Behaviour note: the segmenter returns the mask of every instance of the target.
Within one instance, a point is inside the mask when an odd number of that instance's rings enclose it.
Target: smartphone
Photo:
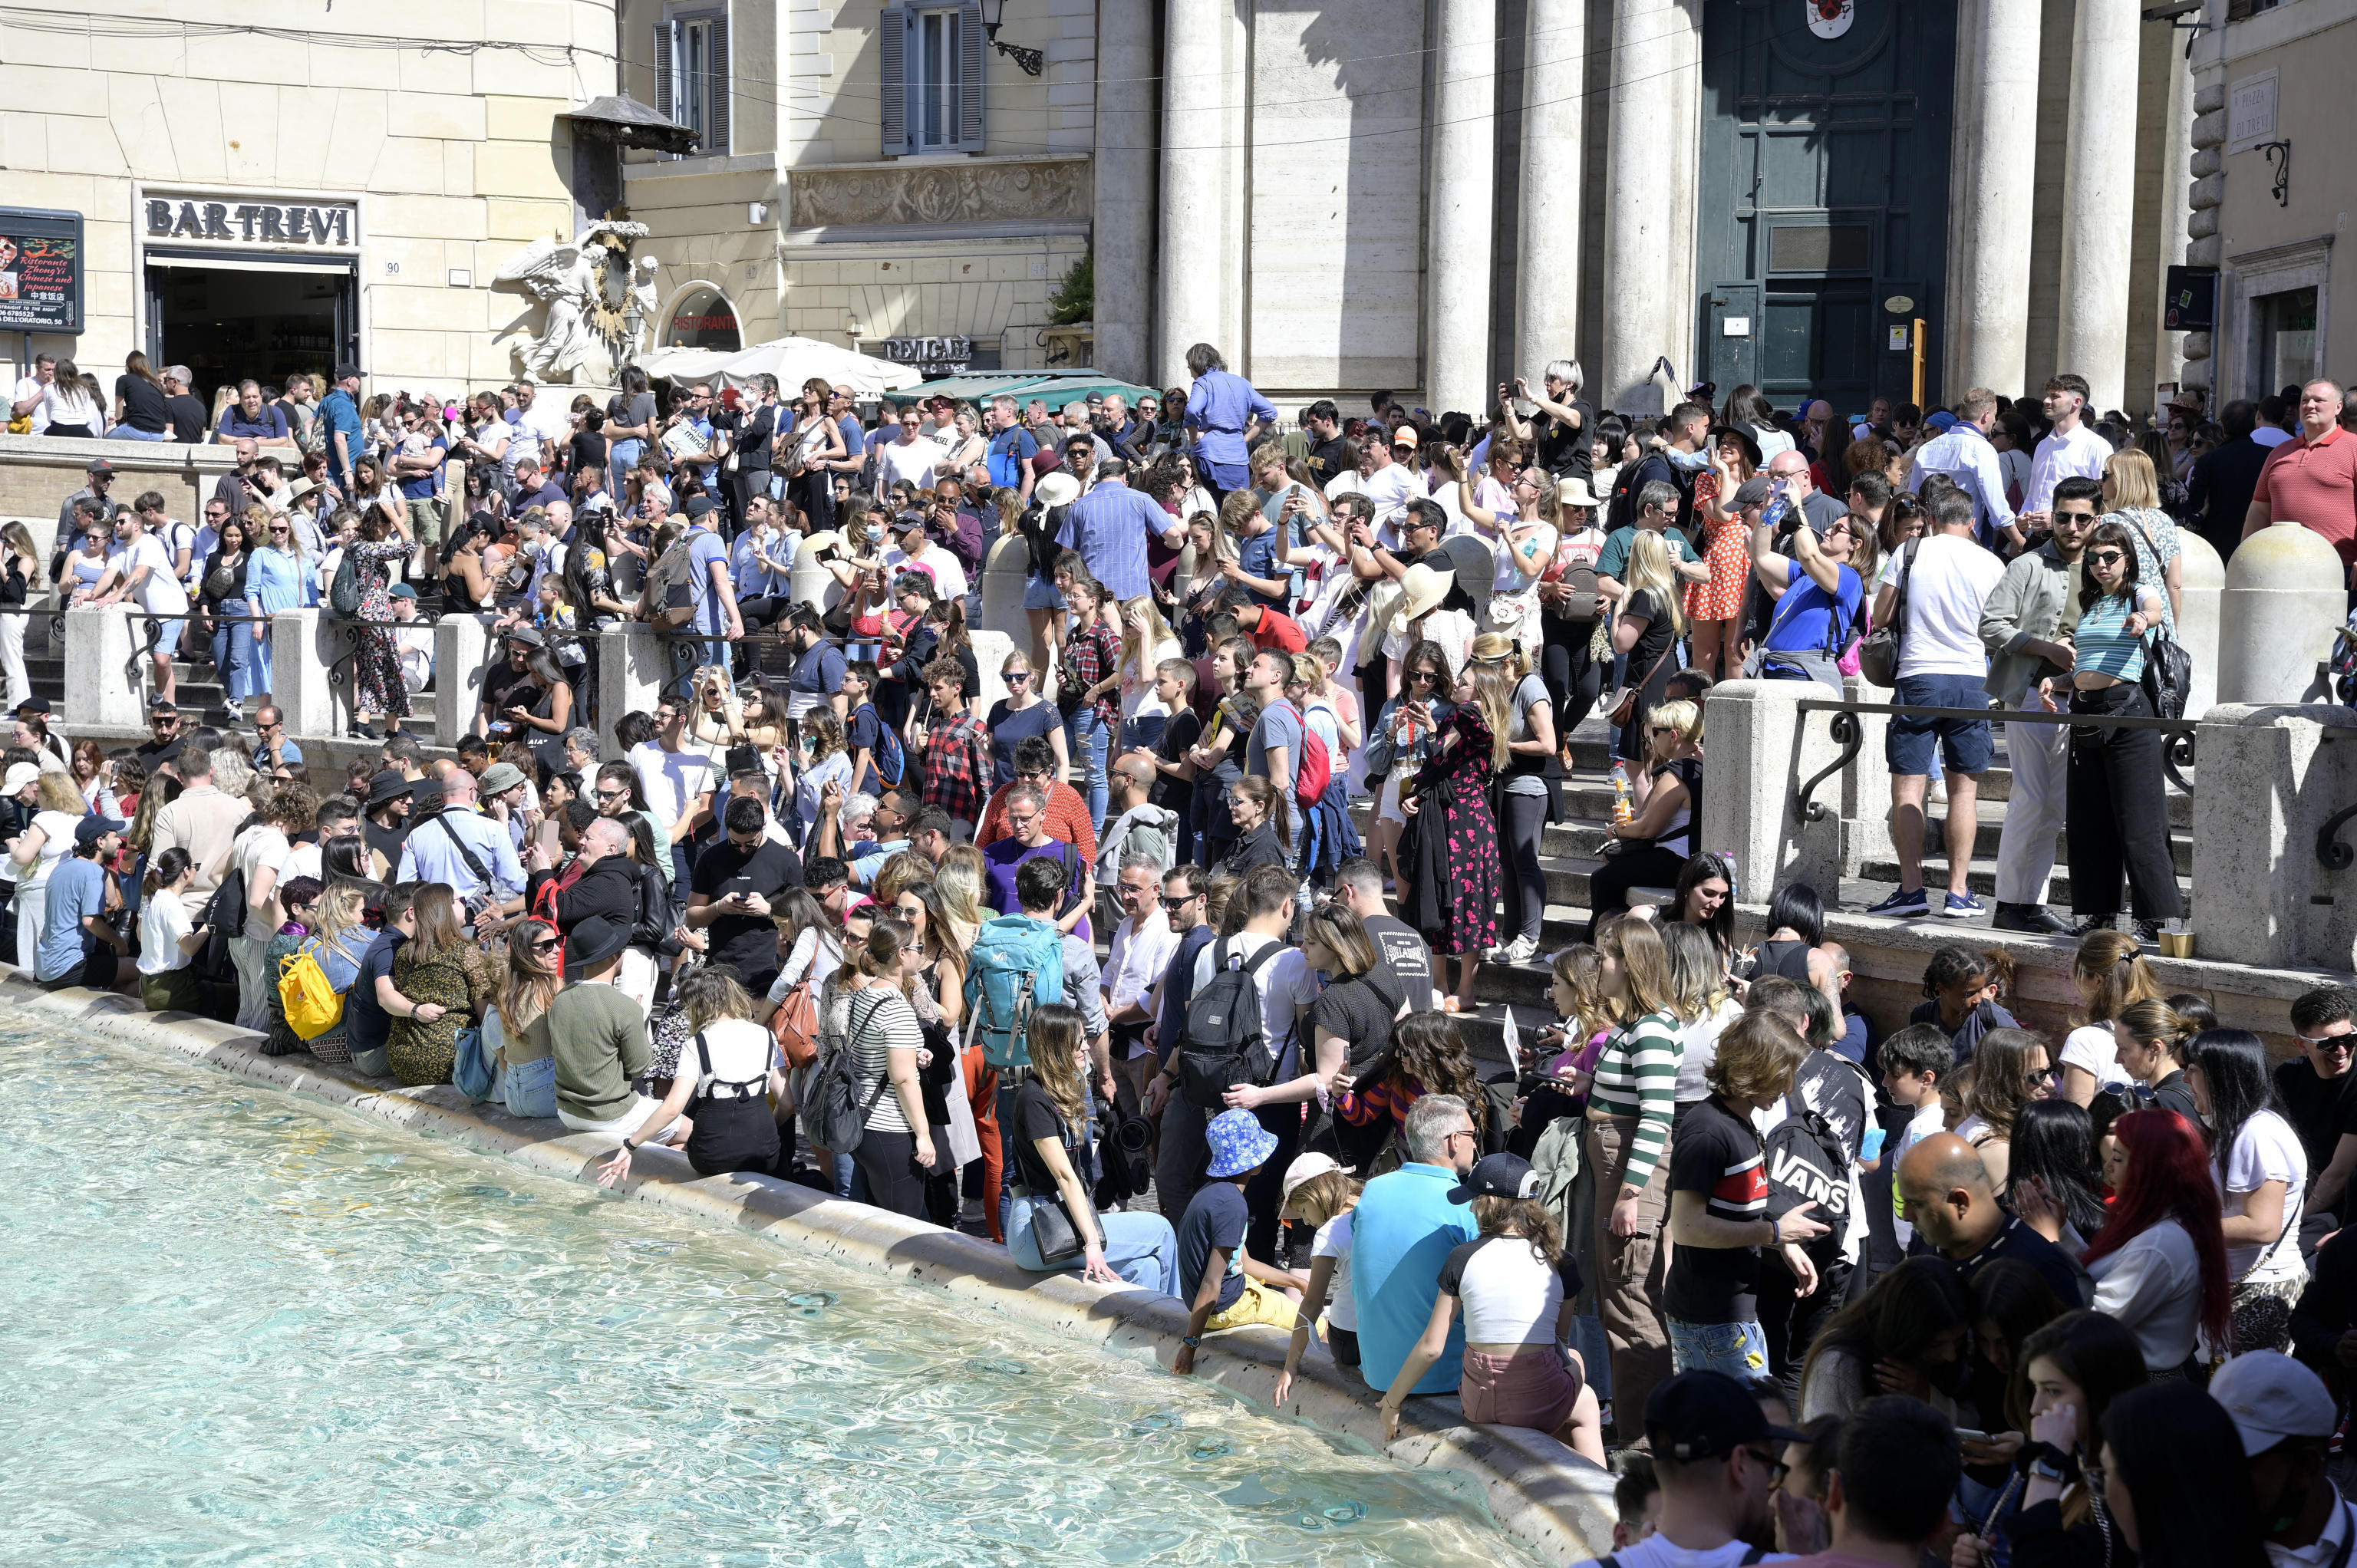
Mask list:
[[[1955,1434],[1961,1444],[1966,1443],[1986,1444],[1989,1440],[1989,1436],[1986,1433],[1971,1429],[1958,1428]]]
[[[1860,1152],[1860,1159],[1870,1161],[1878,1158],[1886,1139],[1886,1130],[1878,1126],[1867,1128],[1863,1137]]]

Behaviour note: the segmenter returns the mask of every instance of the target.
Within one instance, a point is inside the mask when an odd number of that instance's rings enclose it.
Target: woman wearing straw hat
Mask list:
[[[1561,481],[1556,488],[1558,540],[1555,558],[1539,583],[1542,645],[1538,651],[1539,670],[1555,705],[1557,735],[1568,770],[1569,735],[1593,708],[1600,693],[1607,660],[1596,652],[1599,623],[1607,620],[1595,588],[1597,567],[1607,536],[1596,523],[1598,500],[1588,482],[1577,477]]]

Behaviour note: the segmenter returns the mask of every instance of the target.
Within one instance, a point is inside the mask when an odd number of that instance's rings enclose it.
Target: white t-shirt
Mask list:
[[[2276,1112],[2262,1110],[2246,1122],[2227,1156],[2222,1190],[2222,1217],[2230,1219],[2243,1215],[2247,1196],[2268,1180],[2285,1182],[2285,1217],[2292,1222],[2275,1241],[2228,1247],[2227,1268],[2230,1280],[2271,1283],[2297,1279],[2306,1273],[2298,1250],[2297,1220],[2308,1176],[2305,1149],[2288,1122]]]
[[[1177,639],[1169,639],[1157,643],[1150,650],[1143,671],[1132,669],[1125,661],[1121,673],[1119,697],[1121,711],[1125,720],[1149,716],[1168,716],[1170,710],[1156,693],[1156,677],[1158,665],[1165,660],[1183,657],[1183,648]]]
[[[27,376],[19,379],[15,388],[12,403],[18,403],[37,397],[42,399],[27,413],[32,426],[30,434],[38,435],[45,433],[49,421],[48,402],[44,389],[36,377]]]
[[[739,1083],[766,1079],[775,1047],[769,1031],[747,1019],[732,1018],[714,1021],[700,1033],[710,1060],[713,1079],[719,1083]],[[702,1068],[693,1034],[681,1047],[676,1075],[693,1089],[702,1081]]]
[[[1361,478],[1357,489],[1367,497],[1373,509],[1373,519],[1376,523],[1394,522],[1405,517],[1408,501],[1426,497],[1426,488],[1418,474],[1394,462],[1375,474]]]
[[[231,863],[245,880],[249,900],[253,895],[253,886],[257,874],[265,868],[274,872],[281,882],[288,878],[285,869],[290,854],[290,843],[280,830],[265,824],[247,829],[235,842]],[[266,943],[275,931],[257,932],[258,920],[249,920],[246,938]]]
[[[1328,1322],[1334,1328],[1355,1333],[1357,1322],[1351,1286],[1351,1212],[1347,1210],[1335,1216],[1315,1232],[1312,1259],[1329,1257],[1336,1260],[1329,1283],[1328,1300]]]
[[[2179,1368],[2193,1351],[2197,1338],[2201,1301],[2199,1258],[2194,1242],[2179,1221],[2165,1219],[2147,1228],[2126,1244],[2086,1266],[2096,1286],[2093,1309],[2119,1320],[2135,1334],[2147,1369],[2156,1371]]]
[[[657,817],[669,823],[679,823],[691,800],[715,789],[721,781],[711,758],[693,749],[671,754],[653,742],[645,742],[632,748],[628,757],[639,777],[646,798]]]
[[[1884,1169],[1896,1172],[1898,1161],[1917,1144],[1946,1130],[1943,1106],[1936,1099],[1932,1104],[1919,1109],[1902,1132],[1894,1149],[1886,1150]],[[1903,1218],[1901,1197],[1894,1182],[1892,1196],[1894,1235],[1902,1251],[1911,1242],[1914,1232],[1911,1223]]]
[[[1621,1568],[1736,1568],[1747,1562],[1753,1548],[1740,1538],[1714,1549],[1687,1549],[1672,1544],[1665,1536],[1656,1533],[1633,1546],[1617,1550],[1611,1554]],[[1770,1552],[1756,1561],[1765,1563],[1792,1561],[1792,1554]],[[1598,1559],[1590,1559],[1574,1568],[1594,1568]]]
[[[142,974],[158,974],[187,966],[192,961],[191,955],[182,952],[178,944],[193,930],[192,918],[178,893],[161,889],[145,901],[140,918],[141,950],[136,967]]]
[[[1549,1265],[1526,1239],[1508,1235],[1489,1235],[1457,1246],[1445,1261],[1438,1277],[1439,1289],[1459,1298],[1468,1343],[1523,1344],[1552,1341],[1566,1293],[1560,1265]]]
[[[1256,983],[1260,996],[1263,1029],[1272,1052],[1281,1059],[1295,1033],[1297,1013],[1309,1008],[1320,991],[1317,972],[1309,969],[1299,949],[1289,948],[1257,970]],[[1279,941],[1279,938],[1246,932],[1228,940],[1229,950],[1241,961],[1248,961],[1263,948]],[[1194,991],[1199,993],[1213,973],[1213,959],[1221,944],[1215,941],[1203,946],[1195,966]],[[1297,1076],[1302,1069],[1297,1068],[1288,1076]]]
[[[894,439],[884,444],[877,449],[884,488],[906,478],[920,489],[932,486],[935,467],[947,459],[947,449],[938,442],[920,437],[911,444]]]
[[[2003,576],[2005,567],[1999,557],[1963,536],[1932,535],[1921,539],[1908,574],[1905,632],[1899,677],[1953,675],[1982,679],[1987,672],[1987,651],[1978,634],[1983,604]],[[1897,586],[1907,550],[1894,552],[1879,580],[1883,585]]]
[[[938,543],[929,543],[913,558],[897,547],[888,550],[882,558],[886,569],[894,575],[905,571],[920,571],[931,576],[935,583],[938,596],[943,598],[963,598],[969,591],[969,583],[962,564],[952,553]]]
[[[109,566],[121,572],[126,579],[143,565],[148,568],[148,574],[132,597],[149,614],[170,616],[186,614],[189,603],[186,588],[174,573],[172,560],[162,542],[150,533],[143,532],[135,542],[117,546],[108,556]]]
[[[2117,1040],[2108,1026],[2088,1026],[2072,1029],[2065,1038],[2059,1065],[2077,1068],[2094,1075],[2101,1088],[2125,1088],[2132,1082],[2130,1075],[2117,1062]]]
[[[280,882],[290,882],[298,877],[308,876],[324,882],[323,866],[323,847],[316,843],[290,845],[280,868]]]
[[[1680,1028],[1682,1051],[1674,1097],[1677,1104],[1694,1103],[1708,1098],[1711,1091],[1705,1075],[1716,1058],[1717,1042],[1726,1028],[1742,1015],[1743,1007],[1730,997],[1723,1000],[1716,1010]]]
[[[780,1003],[807,977],[815,993],[841,967],[842,952],[841,938],[833,932],[812,928],[800,933],[766,998],[772,1004]]]

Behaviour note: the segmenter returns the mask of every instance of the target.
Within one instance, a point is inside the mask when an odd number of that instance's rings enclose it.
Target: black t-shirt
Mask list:
[[[521,705],[529,709],[538,698],[538,690],[526,692],[522,688],[535,685],[535,678],[528,667],[522,670],[514,669],[506,658],[500,658],[485,671],[481,685],[483,711],[494,725],[503,725],[508,722],[506,710],[512,705]]]
[[[1035,1080],[1027,1079],[1018,1088],[1013,1108],[1012,1149],[1017,1178],[1030,1194],[1045,1197],[1058,1192],[1053,1175],[1037,1152],[1036,1140],[1052,1139],[1065,1145],[1069,1158],[1072,1144],[1071,1132],[1043,1087]]]
[[[2304,1056],[2278,1064],[2273,1077],[2287,1116],[2303,1144],[2311,1177],[2328,1167],[2341,1137],[2357,1134],[2357,1096],[2348,1091],[2357,1081],[2357,1069],[2334,1079],[2320,1078]]]
[[[1567,405],[1580,419],[1577,429],[1545,413],[1533,419],[1535,463],[1558,481],[1576,477],[1585,481],[1592,478],[1592,443],[1595,420],[1592,407],[1583,401],[1574,401]]]
[[[1710,1217],[1732,1222],[1767,1219],[1770,1191],[1761,1140],[1749,1121],[1733,1113],[1716,1094],[1692,1106],[1681,1121],[1671,1152],[1670,1187],[1673,1196],[1684,1191],[1703,1193]],[[1761,1262],[1760,1247],[1709,1248],[1680,1243],[1674,1250],[1663,1299],[1667,1316],[1685,1323],[1710,1325],[1756,1320]]]
[[[568,445],[569,449],[568,474],[578,475],[585,467],[597,467],[602,470],[607,465],[608,444],[603,435],[579,430],[571,435]]]
[[[207,409],[202,402],[190,393],[167,395],[165,404],[174,441],[185,444],[202,444],[209,438],[210,422]]]
[[[1757,951],[1751,979],[1757,979],[1770,975],[1781,975],[1804,986],[1812,985],[1808,972],[1808,956],[1813,950],[1807,942],[1795,939],[1763,942]]]
[[[1348,1041],[1346,1071],[1360,1074],[1385,1049],[1404,995],[1397,978],[1384,962],[1379,962],[1363,975],[1327,984],[1312,1005],[1313,1026]]]
[[[1831,1050],[1816,1050],[1803,1060],[1795,1073],[1794,1083],[1765,1136],[1770,1178],[1770,1215],[1780,1216],[1807,1202],[1816,1205],[1812,1216],[1833,1227],[1829,1233],[1810,1245],[1811,1253],[1824,1262],[1841,1252],[1849,1214],[1850,1172],[1859,1155],[1871,1101],[1870,1088],[1862,1069]]]
[[[1176,764],[1183,761],[1189,750],[1200,744],[1203,725],[1201,718],[1192,707],[1181,708],[1167,724],[1156,753],[1162,761]],[[1193,803],[1194,780],[1158,774],[1150,795],[1151,802],[1177,813],[1183,822],[1188,820]]]
[[[1178,1251],[1180,1301],[1191,1304],[1196,1298],[1214,1248],[1226,1251],[1228,1264],[1219,1292],[1216,1311],[1226,1311],[1243,1294],[1244,1280],[1241,1260],[1251,1213],[1243,1195],[1232,1180],[1210,1180],[1192,1197],[1177,1230]]]
[[[1308,465],[1321,490],[1325,484],[1351,466],[1351,450],[1348,436],[1339,434],[1331,440],[1312,445],[1308,451]]]
[[[124,423],[142,431],[159,433],[166,431],[170,423],[166,396],[158,383],[127,373],[118,377],[114,386],[115,394],[124,403]]]
[[[2018,1218],[2008,1217],[2003,1228],[1979,1253],[1954,1263],[1960,1279],[1968,1285],[1980,1269],[2007,1257],[2026,1262],[2040,1273],[2066,1310],[2086,1305],[2093,1298],[2093,1285],[2083,1270],[2055,1244],[2048,1240]]]
[[[383,856],[389,867],[397,868],[403,853],[407,831],[405,826],[384,827],[363,816],[361,826],[361,836],[368,848]]]
[[[1429,950],[1422,937],[1413,927],[1391,915],[1364,918],[1363,926],[1397,981],[1401,994],[1417,1003],[1416,1011],[1428,1004],[1433,985],[1433,969]]]
[[[2168,1075],[2152,1085],[2150,1090],[2152,1108],[2176,1112],[2198,1128],[2201,1124],[2197,1105],[2186,1071],[2180,1069]],[[2324,1166],[2311,1163],[2310,1171],[2320,1171]],[[2293,1064],[2307,1069],[2303,1062]]]
[[[773,900],[786,887],[802,886],[803,873],[799,855],[788,846],[765,840],[748,851],[724,839],[705,850],[695,862],[691,890],[717,903],[731,892],[751,892]],[[780,969],[775,922],[767,916],[727,914],[715,918],[709,928],[709,958],[711,962],[732,964],[748,980],[759,979],[765,984]]]
[[[1627,656],[1628,680],[1644,682],[1638,716],[1664,700],[1667,682],[1676,668],[1674,660],[1663,656],[1675,636],[1664,607],[1650,590],[1636,590],[1622,602],[1621,613],[1646,620],[1646,626]]]

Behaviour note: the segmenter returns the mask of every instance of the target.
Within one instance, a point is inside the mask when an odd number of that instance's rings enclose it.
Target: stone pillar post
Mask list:
[[[1198,341],[1216,341],[1222,311],[1222,285],[1225,272],[1219,256],[1222,199],[1223,86],[1222,12],[1214,0],[1168,0],[1163,49],[1163,127],[1157,322],[1155,338],[1156,385],[1187,385],[1186,350]]]
[[[2092,389],[2091,405],[2098,412],[2124,406],[2128,305],[2132,278],[2140,16],[2138,0],[2080,0],[2074,34],[2062,206],[2064,220],[2060,277],[2061,292],[2057,343],[2057,369],[2086,377]]]
[[[1519,209],[1521,230],[1516,348],[1512,371],[1536,383],[1551,360],[1576,357],[1584,203],[1586,0],[1532,0],[1528,6]]]
[[[1700,380],[1700,369],[1690,358],[1695,303],[1689,279],[1695,234],[1680,215],[1692,213],[1699,134],[1689,107],[1697,94],[1679,89],[1680,73],[1699,69],[1700,6],[1693,0],[1615,0],[1603,263],[1609,305],[1602,328],[1603,371],[1595,390],[1598,405],[1632,411],[1667,413],[1650,383],[1656,359],[1667,354],[1684,382]]]
[[[341,733],[338,712],[349,709],[350,665],[336,666],[351,647],[348,625],[313,607],[276,612],[270,624],[274,703],[280,708],[290,733],[296,737],[333,736]]]
[[[2041,0],[1980,0],[1959,16],[1956,126],[1960,152],[1947,324],[1949,344],[1946,382],[1953,396],[1974,385],[2008,391],[2024,386],[2034,185],[2025,173],[2022,150],[2036,143]]]
[[[602,755],[608,758],[620,757],[623,750],[614,736],[614,724],[623,714],[633,711],[652,712],[670,676],[667,652],[661,639],[644,622],[628,621],[604,634],[596,644],[600,697],[599,738]]]
[[[64,616],[65,684],[63,723],[68,726],[117,726],[136,729],[145,725],[145,694],[153,674],[153,661],[134,650],[145,639],[136,636],[129,612],[120,606],[85,607],[68,609]]]
[[[2183,557],[2180,576],[2181,605],[2177,617],[2177,636],[2191,660],[2191,681],[2185,717],[2198,720],[2216,699],[2218,687],[2222,598],[2226,578],[2225,567],[2214,549],[2205,539],[2187,528],[2178,531]]]
[[[453,746],[470,727],[480,702],[483,677],[491,645],[489,616],[452,611],[436,622],[436,695],[434,733],[436,746]]]
[[[2226,703],[2302,703],[2326,695],[2317,667],[2331,650],[2334,632],[2345,623],[2344,575],[2334,549],[2322,536],[2297,521],[2281,521],[2251,535],[2237,547],[2227,567],[2218,614],[2220,638],[2214,701]]]
[[[2196,733],[2198,787],[2192,816],[2194,956],[2204,960],[2273,968],[2315,966],[2344,972],[2357,966],[2357,868],[2330,865],[2319,855],[2319,830],[2335,814],[2357,802],[2357,736],[2329,733],[2318,720],[2330,709],[2222,703],[2209,709]],[[2357,822],[2340,827],[2335,841],[2357,849]]]
[[[1494,402],[1490,354],[1491,249],[1494,211],[1497,27],[1495,0],[1440,0],[1426,229],[1426,395],[1432,409],[1479,412]]]
[[[1891,800],[1887,747],[1888,714],[1853,714],[1863,732],[1863,742],[1853,762],[1842,776],[1841,811],[1845,820],[1842,852],[1845,875],[1856,875],[1866,860],[1882,858],[1894,853],[1889,830]],[[1867,683],[1861,676],[1845,677],[1845,696],[1854,702],[1879,704],[1895,702],[1895,693]],[[1818,890],[1830,897],[1832,889],[1822,887]]]
[[[1097,0],[1097,73],[1102,81],[1125,84],[1096,97],[1092,213],[1094,364],[1125,380],[1143,383],[1152,374],[1155,146],[1158,116],[1153,103],[1137,88],[1156,74],[1154,0]]]
[[[1801,786],[1837,758],[1841,749],[1831,737],[1831,716],[1801,709],[1800,698],[1824,692],[1813,683],[1737,680],[1712,688],[1706,710],[1713,785],[1705,790],[1701,847],[1733,857],[1740,903],[1763,906],[1774,889],[1794,880],[1811,885],[1831,903],[1837,896],[1842,867],[1843,780],[1836,775],[1819,783],[1812,800],[1824,808],[1823,820],[1808,822],[1794,811]]]

